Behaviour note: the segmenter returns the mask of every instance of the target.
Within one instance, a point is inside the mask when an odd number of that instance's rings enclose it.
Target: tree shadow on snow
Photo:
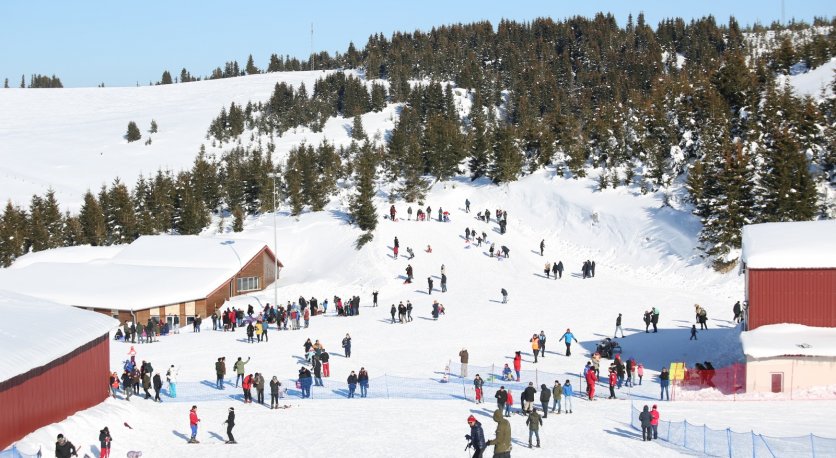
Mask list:
[[[333,209],[329,210],[329,214],[334,218],[338,220],[346,222],[348,224],[352,224],[353,220],[350,214],[346,212],[338,210]]]

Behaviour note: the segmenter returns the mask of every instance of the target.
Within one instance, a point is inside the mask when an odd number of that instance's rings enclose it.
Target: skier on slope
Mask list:
[[[469,434],[464,437],[469,441],[468,449],[469,448],[473,447],[474,451],[472,458],[482,458],[484,449],[486,448],[486,443],[483,430],[480,422],[478,422],[474,416],[470,415],[467,420],[468,423],[471,429]]]

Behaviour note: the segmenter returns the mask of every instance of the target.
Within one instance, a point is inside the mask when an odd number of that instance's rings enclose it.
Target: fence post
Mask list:
[[[703,427],[704,445],[703,449],[703,453],[706,454],[707,446],[707,427],[704,423]]]
[[[492,363],[491,370],[491,377],[490,375],[491,382],[495,382],[495,364]]]
[[[811,446],[811,453],[813,458],[815,458],[816,454],[815,451],[815,447],[814,436],[811,432],[810,436]]]
[[[388,375],[386,374],[384,374],[384,382],[386,389],[386,398],[389,399],[389,394],[388,379]]]
[[[683,445],[681,445],[685,448],[687,448],[687,420],[684,420],[683,422],[684,426],[683,441]]]
[[[467,399],[466,390],[465,380],[466,379],[462,378],[462,383],[463,395],[465,399]]]
[[[752,439],[753,453],[752,457],[755,458],[756,458],[756,453],[755,436],[753,430],[750,431],[750,432]]]
[[[733,454],[732,451],[732,447],[731,432],[730,428],[727,428],[727,438],[728,444],[729,458],[732,458]]]
[[[539,373],[537,368],[535,366],[535,385],[539,387]]]

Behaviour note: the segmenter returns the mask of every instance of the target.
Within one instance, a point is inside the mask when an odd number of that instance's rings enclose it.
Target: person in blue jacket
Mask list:
[[[571,343],[573,339],[577,344],[577,340],[571,332],[568,327],[566,331],[559,340],[561,341],[565,341],[566,347],[566,356],[571,356]]]
[[[567,379],[563,387],[563,397],[565,406],[565,413],[572,413],[572,397],[574,396],[574,392],[569,379]]]
[[[469,442],[468,448],[474,448],[474,453],[472,458],[482,458],[484,449],[486,448],[486,442],[481,424],[473,415],[468,417],[467,421],[471,429],[470,434],[466,435],[465,437]]]

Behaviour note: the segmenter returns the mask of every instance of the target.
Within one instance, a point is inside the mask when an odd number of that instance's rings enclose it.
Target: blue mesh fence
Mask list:
[[[798,437],[774,437],[748,432],[735,432],[730,429],[721,430],[709,428],[704,425],[693,425],[686,420],[680,422],[660,421],[658,427],[658,438],[670,443],[707,456],[740,457],[798,457],[802,456],[821,457],[836,457],[836,439],[819,437],[812,434]],[[639,418],[640,410],[634,405],[631,409],[631,426],[637,430],[641,431]]]
[[[17,447],[13,445],[9,448],[0,452],[0,458],[39,458],[42,456],[40,450],[39,450],[33,454],[29,454],[21,452]]]

